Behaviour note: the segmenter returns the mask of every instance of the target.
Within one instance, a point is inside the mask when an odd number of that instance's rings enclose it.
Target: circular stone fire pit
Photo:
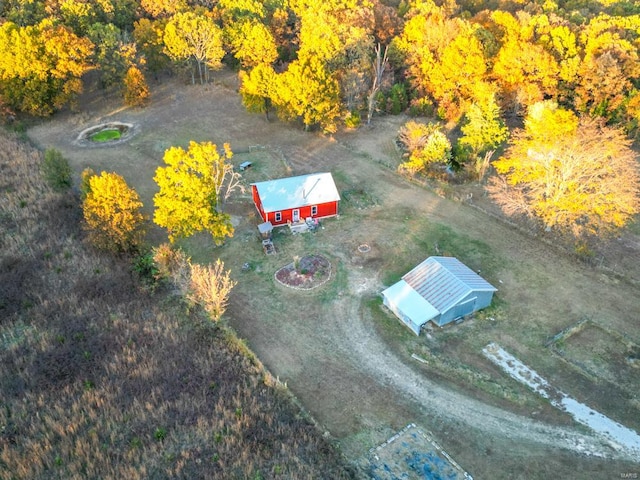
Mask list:
[[[362,244],[358,246],[357,249],[359,253],[366,253],[371,251],[371,247],[367,244]]]
[[[77,145],[88,147],[107,146],[117,145],[130,139],[134,134],[136,129],[133,124],[114,121],[90,127],[80,132],[76,140]]]
[[[330,279],[331,273],[331,264],[328,259],[320,255],[309,255],[301,258],[297,258],[291,263],[281,268],[276,272],[275,277],[278,282],[283,285],[291,288],[303,290],[310,290],[318,287],[325,283]]]

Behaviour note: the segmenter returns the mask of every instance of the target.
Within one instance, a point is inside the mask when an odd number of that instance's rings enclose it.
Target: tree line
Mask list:
[[[500,186],[493,180],[488,190],[507,213],[529,215],[548,228],[558,228],[576,235],[601,235],[629,222],[638,210],[638,172],[628,139],[637,136],[640,117],[640,61],[640,7],[632,3],[597,0],[536,1],[418,0],[178,0],[76,0],[54,1],[16,0],[3,3],[0,31],[0,105],[5,112],[19,111],[46,116],[77,99],[86,72],[96,71],[102,88],[121,88],[126,104],[141,105],[148,101],[148,79],[166,71],[182,73],[194,84],[211,82],[213,72],[225,64],[238,71],[242,101],[247,109],[331,133],[341,126],[356,127],[378,114],[405,112],[437,120],[427,125],[406,125],[398,138],[408,151],[400,170],[410,175],[428,173],[433,163],[465,168],[482,179],[491,164],[498,170]],[[598,163],[575,154],[566,137],[559,137],[552,128],[569,131],[572,138],[596,138],[590,145],[593,158],[607,158],[606,170],[588,170]],[[588,171],[555,192],[535,185],[557,174],[577,171],[567,166],[577,162]],[[606,207],[577,192],[583,182],[591,182],[589,192],[598,194],[602,174],[612,181]],[[537,127],[542,131],[532,136],[528,131],[535,115],[555,120]],[[459,141],[452,145],[442,127],[444,123],[460,129]],[[491,163],[494,152],[503,148],[508,138],[510,147],[502,158]],[[505,127],[507,118],[522,128],[511,132]],[[536,175],[524,173],[536,163]]]
[[[577,113],[600,117],[608,123],[621,125],[628,133],[636,133],[640,113],[638,43],[640,28],[640,6],[592,0],[580,2],[478,2],[471,0],[412,0],[408,1],[380,0],[270,0],[166,1],[162,0],[40,1],[16,0],[2,3],[0,35],[0,96],[8,107],[38,115],[47,115],[72,101],[82,89],[82,75],[93,70],[99,72],[101,87],[126,86],[127,72],[133,69],[144,74],[137,82],[166,70],[186,71],[194,83],[211,81],[211,72],[226,63],[237,69],[241,80],[241,94],[247,108],[301,121],[306,126],[333,130],[343,122],[355,122],[371,108],[389,112],[408,109],[417,114],[433,114],[448,121],[457,121],[475,105],[486,105],[493,97],[503,112],[518,114],[540,100],[551,100]],[[374,67],[381,48],[386,54],[382,66]]]

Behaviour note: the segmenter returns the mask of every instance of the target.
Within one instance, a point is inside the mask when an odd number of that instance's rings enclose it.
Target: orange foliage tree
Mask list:
[[[127,106],[143,106],[147,103],[149,96],[149,89],[144,76],[138,67],[134,66],[130,66],[126,74],[124,80],[124,101]]]
[[[579,120],[573,113],[562,109],[552,102],[541,102],[531,107],[525,122],[525,129],[514,132],[510,146],[505,156],[492,163],[500,176],[492,179],[487,187],[490,194],[507,215],[523,214],[539,220],[547,228],[571,233],[576,237],[604,235],[624,226],[640,209],[640,180],[636,155],[630,147],[630,142],[622,131],[586,117]]]

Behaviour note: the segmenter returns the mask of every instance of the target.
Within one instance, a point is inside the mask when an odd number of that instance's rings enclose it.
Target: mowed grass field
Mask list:
[[[317,171],[332,171],[342,197],[340,217],[323,222],[323,228],[314,234],[293,236],[285,230],[277,230],[273,238],[279,254],[267,257],[262,251],[256,229],[259,219],[247,193],[234,195],[223,208],[232,215],[237,232],[219,248],[204,234],[179,243],[195,261],[207,263],[220,256],[237,280],[226,319],[262,361],[287,386],[353,462],[407,424],[414,421],[427,428],[459,463],[478,478],[548,478],[565,475],[574,478],[611,478],[611,473],[633,471],[637,464],[588,458],[522,437],[484,427],[481,416],[453,420],[457,406],[434,412],[427,397],[409,397],[397,388],[401,381],[376,369],[377,358],[392,356],[428,381],[443,385],[457,394],[543,424],[577,428],[569,418],[495,368],[480,353],[489,342],[497,342],[569,394],[640,432],[640,406],[631,382],[619,382],[606,364],[611,360],[629,362],[627,372],[634,376],[633,350],[640,342],[640,304],[633,258],[637,258],[633,235],[625,236],[627,251],[616,245],[615,256],[605,257],[599,265],[613,268],[618,274],[582,262],[561,245],[551,244],[469,206],[436,195],[427,188],[402,179],[393,171],[399,160],[393,142],[403,117],[377,118],[373,127],[326,138],[244,112],[235,93],[232,75],[225,74],[214,85],[199,88],[167,83],[156,86],[151,106],[144,110],[123,110],[100,95],[88,99],[82,113],[65,115],[29,130],[30,137],[41,147],[57,147],[69,158],[77,174],[85,167],[119,172],[140,192],[148,213],[152,215],[153,175],[170,145],[186,146],[189,140],[231,143],[234,164],[252,160],[254,166],[243,174],[245,183]],[[428,337],[415,337],[380,307],[379,292],[429,255],[455,255],[499,288],[493,307],[462,324],[431,332]],[[320,253],[332,261],[333,279],[311,294],[288,290],[273,281],[274,272],[297,256]],[[78,131],[108,120],[132,122],[139,131],[128,143],[112,147],[82,149],[72,143]],[[593,343],[594,335],[568,338],[564,357],[557,345],[547,343],[554,335],[584,319],[621,340]],[[583,362],[595,348],[619,348],[620,352],[599,354],[597,362]],[[356,344],[372,340],[380,350],[354,355]],[[163,231],[152,228],[150,242],[165,241]],[[372,250],[359,254],[357,247],[366,243]],[[411,359],[412,353],[427,360],[426,365]],[[601,376],[592,371],[602,364]]]

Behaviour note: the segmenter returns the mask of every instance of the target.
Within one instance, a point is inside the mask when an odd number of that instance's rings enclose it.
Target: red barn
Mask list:
[[[312,174],[255,183],[251,185],[253,200],[260,215],[264,222],[270,222],[275,226],[285,225],[289,223],[297,223],[308,218],[316,219],[334,216],[338,215],[338,204],[340,197],[330,172]]]

